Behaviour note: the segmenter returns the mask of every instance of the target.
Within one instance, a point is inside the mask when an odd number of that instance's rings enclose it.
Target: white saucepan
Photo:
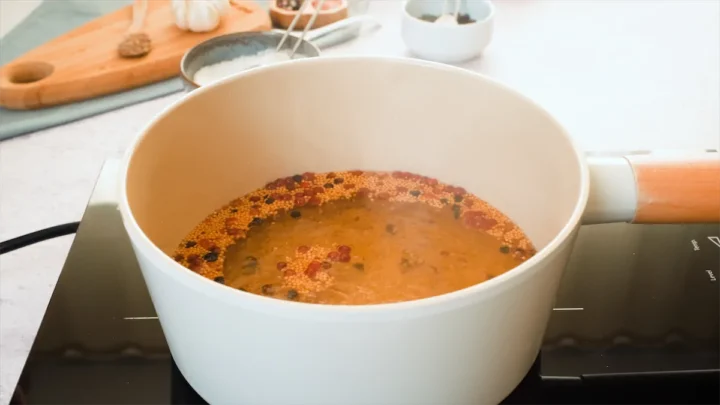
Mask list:
[[[146,127],[128,153],[123,171],[120,210],[174,359],[189,383],[211,404],[291,405],[484,404],[500,402],[522,380],[538,353],[559,282],[581,223],[629,221],[641,223],[716,222],[720,220],[720,158],[717,153],[668,155],[654,154],[587,160],[560,124],[538,105],[514,91],[484,76],[456,68],[408,59],[368,57],[306,59],[260,68],[194,91],[162,113]],[[169,256],[182,238],[211,211],[275,178],[301,172],[352,170],[411,171],[462,186],[500,209],[524,229],[539,250],[535,257],[499,277],[457,292],[410,302],[365,306],[334,306],[296,303],[249,294],[205,279],[178,264]]]

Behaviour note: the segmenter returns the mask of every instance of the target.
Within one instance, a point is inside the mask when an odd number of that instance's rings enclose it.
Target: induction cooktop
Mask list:
[[[526,404],[535,403],[720,403],[720,225],[646,225],[612,224],[582,227],[559,292],[542,348],[530,373],[504,403]],[[175,366],[115,205],[118,162],[110,160],[103,168],[22,373],[11,404],[205,404]]]

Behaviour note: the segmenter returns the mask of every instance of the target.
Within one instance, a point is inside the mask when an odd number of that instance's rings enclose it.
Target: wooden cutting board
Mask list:
[[[25,54],[0,68],[0,106],[10,109],[33,109],[73,102],[129,89],[170,78],[180,73],[180,61],[185,52],[195,45],[212,37],[235,32],[262,31],[272,28],[268,12],[252,1],[235,2],[216,30],[206,33],[197,33],[180,30],[176,27],[170,0],[150,0],[143,30],[152,40],[152,51],[146,56],[136,59],[127,59],[117,56],[117,46],[125,36],[132,21],[132,7],[129,6],[94,20]]]

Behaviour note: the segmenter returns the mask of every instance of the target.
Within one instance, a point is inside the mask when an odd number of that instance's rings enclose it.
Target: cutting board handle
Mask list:
[[[216,30],[202,33],[184,31],[177,27],[170,0],[137,0],[134,4],[98,18],[34,49],[0,68],[0,106],[10,109],[34,109],[78,101],[131,89],[177,76],[180,72],[180,62],[184,53],[194,46],[213,37],[236,32],[265,31],[272,28],[268,12],[253,1],[243,1],[242,6],[233,5]],[[118,45],[127,35],[133,19],[133,7],[147,8],[141,30],[151,38],[153,51],[141,58],[129,59],[119,57],[117,49]],[[144,13],[136,13],[138,18]]]

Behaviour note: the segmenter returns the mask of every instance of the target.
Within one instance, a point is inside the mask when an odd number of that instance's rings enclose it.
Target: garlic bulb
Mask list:
[[[220,24],[220,18],[230,10],[230,0],[172,0],[172,6],[175,18],[176,25],[181,29],[196,32],[206,32],[214,30]]]

